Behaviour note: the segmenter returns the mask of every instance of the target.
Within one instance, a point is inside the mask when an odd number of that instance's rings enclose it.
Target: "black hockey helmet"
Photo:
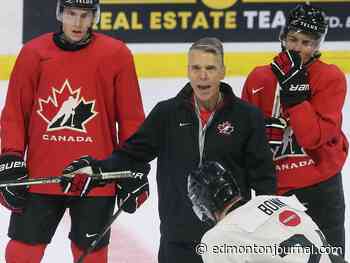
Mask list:
[[[100,5],[99,0],[58,0],[57,3],[56,15],[57,19],[58,20],[62,22],[62,14],[63,10],[65,7],[72,8],[77,8],[91,10],[93,11],[95,18],[95,23],[98,23],[100,16]]]
[[[302,4],[297,6],[290,11],[287,17],[286,24],[283,28],[281,32],[280,38],[284,39],[289,31],[304,32],[310,34],[315,37],[316,40],[322,39],[323,40],[327,32],[328,27],[328,23],[327,23],[325,14],[322,10],[308,4]]]
[[[99,6],[99,0],[59,0],[60,5],[64,7],[70,7],[88,9],[97,10]]]
[[[214,215],[215,212],[219,212],[223,210],[225,206],[235,199],[241,199],[241,193],[232,173],[224,168],[220,163],[211,161],[203,163],[199,168],[191,172],[188,177],[188,196],[192,203],[194,212],[200,220],[211,225],[216,223],[217,221]]]

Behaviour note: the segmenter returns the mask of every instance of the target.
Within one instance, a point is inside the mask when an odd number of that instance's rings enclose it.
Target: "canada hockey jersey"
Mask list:
[[[340,172],[346,159],[348,151],[348,142],[341,129],[342,123],[342,111],[346,94],[346,82],[345,75],[334,65],[329,65],[317,59],[307,67],[312,96],[310,99],[287,109],[283,109],[279,101],[279,96],[277,80],[269,65],[256,67],[248,76],[242,91],[242,98],[260,108],[264,113],[265,117],[275,117],[281,115],[289,120],[289,125],[285,131],[282,144],[273,154],[278,182],[278,193],[282,194],[288,191],[313,185],[326,180]]]
[[[337,254],[337,248],[328,247],[328,244],[319,228],[305,212],[306,208],[301,204],[295,196],[288,197],[278,196],[258,196],[242,206],[232,211],[228,214],[214,227],[203,236],[199,252],[202,256],[204,263],[302,263],[306,262],[331,263],[331,258],[341,259]]]
[[[48,33],[33,40],[24,45],[18,57],[10,79],[6,101],[1,117],[1,145],[2,153],[13,152],[25,155],[30,178],[59,176],[64,168],[73,160],[85,155],[90,155],[98,159],[107,157],[114,150],[137,129],[144,119],[143,107],[132,55],[126,46],[121,41],[94,32],[91,42],[88,46],[77,51],[65,51],[56,46],[53,41],[53,33]],[[31,192],[47,194],[62,194],[59,185],[37,185],[30,188]],[[90,195],[113,195],[115,191],[113,183],[103,187],[99,187],[92,190]]]

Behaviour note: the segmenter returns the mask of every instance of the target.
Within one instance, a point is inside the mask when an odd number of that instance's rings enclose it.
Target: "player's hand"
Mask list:
[[[0,181],[15,180],[22,180],[28,178],[27,171],[24,160],[20,156],[13,154],[4,154],[0,156]],[[21,213],[26,203],[26,198],[29,186],[14,186],[10,187],[0,188],[0,203],[7,208],[14,212]]]
[[[118,207],[122,206],[123,211],[130,213],[134,213],[138,207],[139,207],[145,202],[149,195],[149,185],[148,181],[147,176],[150,170],[150,165],[147,163],[139,163],[134,165],[134,166],[131,170],[135,177],[134,178],[126,179],[120,181],[116,184],[117,190],[117,199]],[[125,204],[122,203],[126,200]]]
[[[271,149],[274,152],[278,146],[279,147],[282,144],[284,132],[288,125],[287,120],[281,117],[279,118],[268,117],[270,118],[265,118],[265,130],[267,139]]]
[[[101,180],[101,174],[100,170],[95,163],[96,161],[92,157],[88,156],[84,156],[74,161],[65,168],[62,173],[61,180],[60,184],[63,192],[66,193],[71,193],[78,194],[81,196],[86,196],[93,187],[103,186],[108,182]]]
[[[149,186],[147,178],[146,177],[146,181],[135,183],[131,190],[121,186],[121,184],[116,184],[117,189],[117,199],[118,207],[122,207],[123,211],[127,212],[128,213],[134,213],[138,207],[139,208],[148,198],[149,194]],[[125,199],[125,203],[124,205],[124,201]]]
[[[276,56],[271,64],[271,68],[278,80],[279,84],[281,88],[280,93],[281,103],[286,107],[290,107],[309,99],[311,95],[310,86],[308,80],[307,72],[302,64],[302,60],[300,56],[297,52],[291,50],[289,51],[285,51],[280,53]]]

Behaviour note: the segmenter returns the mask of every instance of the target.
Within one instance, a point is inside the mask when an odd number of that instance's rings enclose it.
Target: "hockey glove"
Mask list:
[[[122,207],[123,211],[130,213],[134,213],[138,207],[140,207],[147,199],[149,195],[149,185],[148,181],[147,176],[150,170],[150,164],[143,164],[139,163],[133,167],[132,171],[136,176],[135,178],[125,179],[121,181],[116,184],[117,189],[117,199],[118,207]]]
[[[284,118],[280,117],[281,118],[275,118],[271,117],[269,118],[265,118],[265,126],[266,136],[271,149],[274,153],[277,147],[281,145],[283,140],[284,131],[287,127],[288,126],[287,122]]]
[[[66,193],[77,193],[81,196],[86,196],[92,188],[100,186],[104,186],[107,182],[98,178],[101,176],[101,170],[97,167],[96,162],[92,157],[88,156],[84,156],[79,159],[74,161],[64,169],[61,178],[60,184],[63,192]]]
[[[271,68],[273,72],[277,78],[281,88],[280,92],[280,96],[282,105],[286,107],[290,107],[309,99],[311,95],[310,88],[308,81],[307,72],[305,68],[303,68],[302,61],[300,56],[297,52],[293,51],[285,51],[280,53],[276,56],[271,64]]]
[[[128,182],[120,183],[116,184],[117,189],[117,200],[119,209],[122,205],[123,212],[124,211],[131,214],[135,212],[137,208],[139,208],[147,199],[149,195],[149,188],[147,176],[143,179],[132,179]]]
[[[13,154],[4,154],[0,156],[0,181],[15,180],[20,180],[28,178],[27,171],[24,160],[20,156]],[[29,186],[17,186],[15,187],[10,187],[0,188],[0,203],[7,208],[16,213],[20,213],[25,206],[27,193]]]

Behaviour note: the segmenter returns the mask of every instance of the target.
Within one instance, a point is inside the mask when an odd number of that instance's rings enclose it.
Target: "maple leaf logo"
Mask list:
[[[234,130],[234,128],[230,122],[228,121],[226,121],[222,123],[217,126],[218,129],[220,134],[226,135],[230,135]]]
[[[37,112],[42,119],[48,124],[47,131],[51,131],[67,129],[83,132],[87,132],[85,127],[86,123],[96,116],[97,112],[94,111],[95,101],[87,101],[82,97],[80,97],[80,88],[73,91],[67,78],[63,84],[60,90],[59,90],[52,86],[52,95],[46,99],[38,98],[39,106]]]

